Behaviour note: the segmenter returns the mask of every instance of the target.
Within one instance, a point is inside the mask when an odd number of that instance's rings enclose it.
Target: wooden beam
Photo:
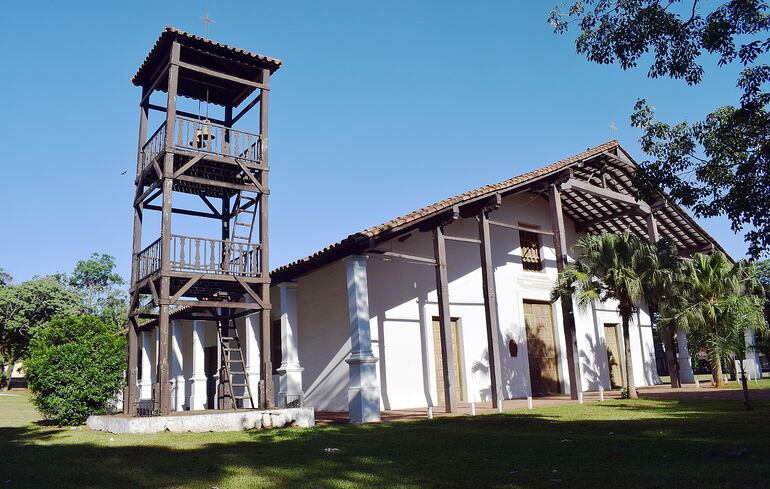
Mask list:
[[[261,100],[261,94],[259,94],[246,106],[235,116],[233,117],[232,124],[235,124],[239,120],[252,108]]]
[[[234,159],[241,169],[256,188],[259,193],[265,193],[261,183],[256,178],[251,172],[250,169],[245,166],[238,158]]]
[[[153,303],[156,307],[160,305],[160,299],[155,285],[153,280],[149,280],[148,283],[151,292]]]
[[[438,301],[439,325],[443,375],[443,386],[446,412],[451,413],[456,411],[455,376],[455,358],[453,349],[450,310],[449,306],[446,249],[443,226],[439,226],[433,229],[434,252],[436,263],[436,286]]]
[[[629,205],[636,206],[643,212],[648,213],[651,211],[650,206],[646,203],[637,199],[630,195],[617,192],[594,185],[575,178],[571,178],[561,185],[561,191],[575,190],[590,194],[610,200],[624,203]]]
[[[238,191],[241,190],[251,192],[257,192],[253,185],[233,184],[235,183],[224,182],[186,175],[182,175],[177,178],[177,180],[214,187]]]
[[[578,400],[581,389],[579,362],[574,314],[571,296],[562,296],[561,303],[566,346],[566,351],[571,399]],[[561,195],[557,185],[551,185],[549,189],[549,200],[555,252],[556,256],[557,269],[560,273],[567,264],[567,255],[566,234],[562,210]]]
[[[174,214],[187,215],[197,217],[216,219],[218,220],[221,219],[221,215],[192,210],[176,208],[172,207],[172,213]],[[149,210],[162,211],[162,206],[154,205],[145,205],[144,208]]]
[[[179,298],[200,280],[203,275],[202,273],[189,279],[170,299],[170,304],[175,304]]]
[[[147,196],[161,185],[161,180],[157,180],[152,184],[138,197],[134,201],[134,206],[138,206],[144,201]]]
[[[214,214],[219,218],[221,218],[221,214],[219,210],[211,203],[207,196],[200,194],[199,195],[200,198],[212,212]]]
[[[173,173],[173,178],[177,178],[183,174],[203,159],[203,155],[197,155],[189,160],[183,165]]]
[[[499,344],[499,333],[496,288],[494,280],[494,270],[492,262],[492,252],[489,222],[487,212],[481,212],[478,217],[479,224],[480,252],[485,315],[486,323],[488,362],[489,364],[490,386],[492,405],[495,408],[501,407],[504,399],[502,385],[502,380]]]
[[[267,380],[261,384],[260,400],[261,409],[273,408],[274,402],[272,375],[272,330],[269,310],[270,306],[269,282],[261,285],[261,296],[266,307],[260,315],[261,335],[261,357],[262,361],[260,371],[261,378]],[[259,263],[261,276],[269,278],[269,273],[268,194],[268,171],[263,171],[260,175],[263,192],[259,197],[259,228],[260,258]],[[261,77],[262,86],[259,119],[260,151],[262,163],[266,170],[269,166],[268,152],[268,136],[269,130],[268,118],[270,69],[263,69]]]
[[[213,70],[189,63],[180,61],[173,63],[180,67],[216,78],[264,90],[269,90],[269,86],[264,84]]]
[[[145,105],[148,101],[150,97],[161,81],[166,77],[166,73],[170,67],[170,63],[166,63],[162,70],[159,71],[157,76],[152,84],[146,91],[140,102],[140,105]]]
[[[391,252],[387,251],[371,250],[369,256],[377,258],[389,259],[411,263],[412,262],[425,265],[436,266],[436,262],[435,259],[413,255]]]
[[[650,212],[646,217],[647,230],[648,236],[649,241],[653,244],[657,243],[660,238],[658,230],[657,221],[654,212]]]
[[[179,110],[175,112],[179,115],[197,120],[201,118],[201,115]],[[148,104],[147,107],[153,110],[159,111],[164,113],[168,110],[166,108],[158,105],[152,104]],[[224,121],[213,117],[208,116],[207,119],[211,122],[222,125],[224,125]]]
[[[544,235],[553,236],[553,232],[542,230],[537,228],[518,225],[516,225],[488,219],[488,224],[492,226],[496,226],[506,228],[522,231],[525,231]]]
[[[630,209],[622,209],[600,217],[586,221],[582,221],[576,222],[576,226],[580,229],[586,230],[592,226],[601,223],[605,223],[613,220],[619,217],[626,216],[646,215],[642,211],[637,208],[632,208]]]
[[[259,310],[262,308],[258,305],[260,304],[236,302],[224,301],[192,300],[180,299],[175,303],[178,305],[183,305],[201,307],[219,307],[239,309]]]
[[[246,292],[260,307],[260,308],[265,309],[266,305],[262,298],[238,275],[234,275],[236,280]]]
[[[456,236],[445,235],[444,238],[449,241],[453,241],[460,242],[475,244],[480,244],[481,242],[479,239]]]

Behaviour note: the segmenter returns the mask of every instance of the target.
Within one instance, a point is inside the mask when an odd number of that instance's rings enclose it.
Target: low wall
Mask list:
[[[104,431],[117,434],[138,433],[183,432],[214,432],[237,431],[256,429],[279,428],[294,426],[299,427],[313,427],[315,423],[314,408],[292,408],[290,409],[278,409],[262,411],[254,410],[215,412],[210,411],[193,414],[188,412],[164,416],[136,417],[121,415],[106,415],[90,416],[87,421],[88,428],[97,431]]]

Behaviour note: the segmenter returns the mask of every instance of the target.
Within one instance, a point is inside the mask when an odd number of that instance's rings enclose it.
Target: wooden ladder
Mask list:
[[[221,368],[220,381],[223,387],[222,398],[230,397],[233,409],[246,408],[246,400],[248,400],[251,410],[256,408],[253,398],[247,375],[245,362],[243,352],[234,319],[219,322],[217,331],[221,349],[222,359],[223,360]],[[235,395],[235,388],[244,388],[244,395]],[[233,377],[238,375],[242,375],[243,383],[236,383]],[[240,372],[233,372],[233,364],[240,365]]]
[[[240,190],[236,198],[233,213],[233,223],[232,223],[230,240],[234,242],[245,243],[251,243],[255,222],[259,195],[255,192]]]

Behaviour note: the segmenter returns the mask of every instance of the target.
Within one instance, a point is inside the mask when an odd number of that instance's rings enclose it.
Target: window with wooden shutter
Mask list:
[[[521,230],[519,233],[522,262],[524,270],[531,271],[539,271],[543,270],[543,265],[540,250],[540,241],[539,234],[533,232]]]

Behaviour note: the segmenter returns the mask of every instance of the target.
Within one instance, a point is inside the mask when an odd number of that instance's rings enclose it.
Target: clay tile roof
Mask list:
[[[311,270],[329,263],[335,260],[356,252],[356,248],[366,247],[361,244],[388,231],[407,226],[421,219],[450,209],[454,206],[479,198],[507,190],[522,184],[536,180],[559,171],[584,160],[618,148],[619,144],[615,139],[598,146],[540,168],[497,183],[484,186],[440,201],[376,226],[371,227],[350,235],[346,239],[330,245],[310,255],[275,269],[271,275],[275,283],[290,280]]]
[[[256,79],[263,69],[269,69],[272,74],[281,67],[282,61],[221,43],[179,30],[173,27],[166,26],[131,81],[134,85],[146,87],[154,83],[159,69],[163,68],[168,63],[172,42],[177,41],[182,46],[181,61],[251,80]],[[243,93],[243,86],[231,81],[217,80],[218,89],[206,84],[204,88],[199,87],[201,80],[205,81],[207,76],[196,73],[187,73],[189,80],[179,79],[178,95],[209,101],[218,105],[239,105],[254,89],[248,89]],[[156,85],[155,89],[166,92],[168,83],[166,77]],[[210,87],[210,93],[206,91],[205,87]]]

